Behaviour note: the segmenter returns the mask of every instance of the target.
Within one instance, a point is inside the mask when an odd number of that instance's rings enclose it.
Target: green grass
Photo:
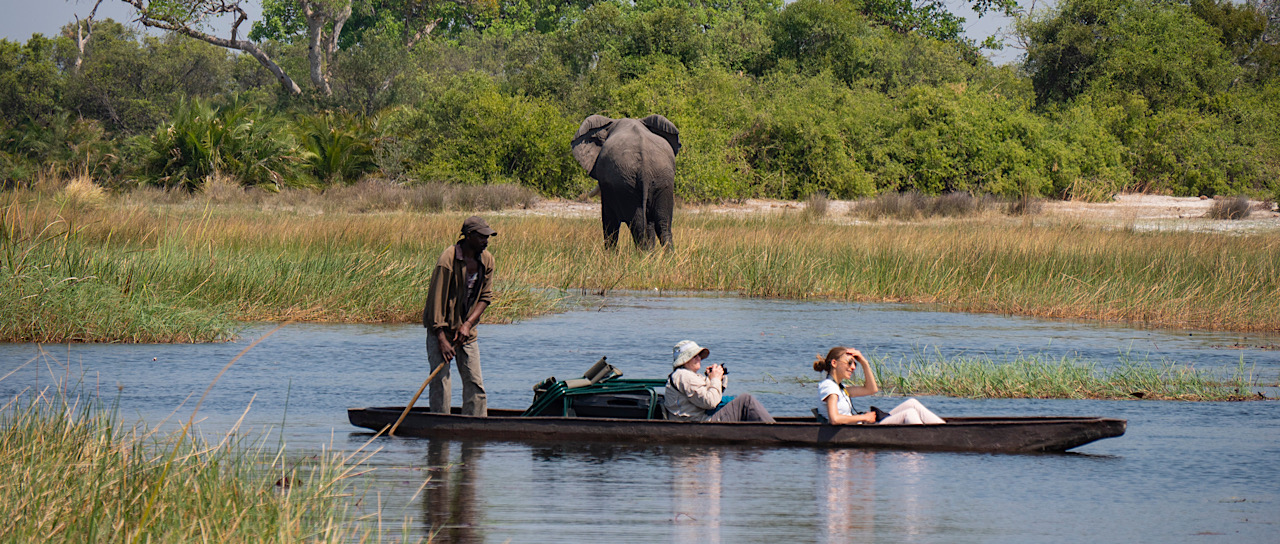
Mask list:
[[[369,541],[373,529],[359,524],[346,508],[351,493],[346,481],[354,469],[342,455],[329,452],[299,457],[236,436],[234,430],[216,444],[189,437],[186,432],[166,434],[140,426],[124,427],[108,413],[76,404],[62,396],[42,397],[10,400],[0,412],[0,514],[7,522],[0,525],[0,542],[333,542]]]
[[[1098,362],[1066,357],[1053,358],[1040,355],[1020,355],[1011,360],[999,361],[981,357],[944,357],[940,355],[918,355],[895,364],[882,360],[875,361],[877,379],[883,393],[897,395],[932,395],[969,398],[1019,398],[1216,401],[1260,400],[1264,398],[1257,388],[1276,387],[1276,383],[1262,383],[1243,362],[1229,374],[1199,370],[1190,365],[1166,361],[1155,362],[1122,356],[1116,365],[1104,368]]]
[[[995,216],[888,224],[828,224],[800,214],[739,218],[680,213],[675,220],[675,249],[648,253],[602,248],[599,220],[488,213],[488,219],[500,233],[490,246],[497,259],[496,302],[485,315],[485,322],[506,322],[560,309],[563,293],[621,290],[722,291],[751,297],[925,303],[947,310],[1125,322],[1140,326],[1280,332],[1280,236],[1134,231]],[[69,205],[35,191],[0,192],[4,220],[0,235],[0,339],[11,341],[209,341],[232,337],[241,321],[418,322],[430,272],[441,249],[453,241],[465,212],[318,213],[261,206],[220,206],[197,199],[167,205],[111,196],[103,202]]]

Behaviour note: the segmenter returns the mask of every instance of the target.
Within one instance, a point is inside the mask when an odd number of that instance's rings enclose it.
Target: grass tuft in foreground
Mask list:
[[[187,438],[185,433],[162,434],[139,427],[125,428],[104,413],[67,403],[66,399],[43,396],[20,407],[21,399],[14,398],[0,412],[0,517],[0,542],[345,542],[370,540],[370,528],[354,522],[348,514],[346,479],[352,471],[341,455],[326,452],[300,460],[287,460],[283,450],[276,451],[229,436],[217,444]]]
[[[928,356],[919,355],[898,365],[890,365],[878,360],[877,376],[883,392],[896,395],[934,395],[968,398],[1035,398],[1074,399],[1220,401],[1261,400],[1266,398],[1254,390],[1263,386],[1242,363],[1230,376],[1198,370],[1191,366],[1166,361],[1157,363],[1122,357],[1116,366],[1104,368],[1097,363],[1065,357],[1055,359],[1038,355],[1020,356],[1011,361],[999,362],[987,358]]]

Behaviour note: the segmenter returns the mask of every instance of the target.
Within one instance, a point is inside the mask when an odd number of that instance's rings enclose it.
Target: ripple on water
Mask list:
[[[416,531],[438,530],[437,542],[607,541],[612,542],[777,542],[782,541],[1059,542],[1065,539],[1119,542],[1202,542],[1206,535],[1225,535],[1234,542],[1271,542],[1280,518],[1275,484],[1280,476],[1280,402],[1202,403],[1017,399],[960,399],[933,397],[924,402],[942,415],[1046,414],[1112,416],[1130,420],[1126,436],[1090,444],[1069,455],[1005,455],[809,449],[436,441],[408,439],[378,440],[373,472],[361,479],[380,499],[389,522],[408,516]],[[512,324],[482,326],[482,356],[491,407],[522,408],[532,399],[531,385],[549,376],[573,377],[604,354],[630,377],[661,377],[670,371],[669,347],[682,338],[695,339],[731,368],[731,390],[756,392],[777,415],[805,415],[816,400],[809,361],[834,344],[852,345],[874,354],[901,358],[924,350],[996,357],[1025,352],[1113,361],[1121,354],[1194,363],[1198,369],[1235,369],[1242,359],[1266,380],[1280,377],[1280,351],[1228,347],[1234,345],[1280,345],[1280,338],[1214,332],[1145,330],[1098,324],[936,312],[914,307],[702,297],[619,296],[584,300],[586,309]],[[282,431],[291,451],[330,446],[353,451],[368,438],[346,424],[346,407],[404,403],[426,375],[422,327],[292,324],[246,354],[214,387],[199,414],[205,434],[225,433],[250,403],[249,430]],[[0,377],[22,367],[0,383],[3,399],[23,390],[45,388],[60,378],[81,379],[79,387],[119,406],[120,416],[158,423],[177,408],[181,419],[227,362],[265,327],[252,327],[239,343],[195,345],[81,345],[55,349],[25,366],[39,351],[32,345],[0,345]],[[379,503],[371,494],[361,508]]]

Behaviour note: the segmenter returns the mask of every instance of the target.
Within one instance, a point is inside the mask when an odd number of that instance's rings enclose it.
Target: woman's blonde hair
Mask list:
[[[825,358],[821,355],[817,355],[813,365],[814,372],[830,372],[832,366],[832,362],[848,351],[849,348],[841,346],[830,348]]]

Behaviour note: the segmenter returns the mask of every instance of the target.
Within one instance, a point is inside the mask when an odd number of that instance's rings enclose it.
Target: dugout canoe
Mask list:
[[[940,425],[832,425],[818,422],[815,417],[781,417],[774,423],[686,423],[657,419],[602,418],[524,415],[527,411],[491,409],[488,417],[464,416],[456,406],[451,414],[430,413],[424,407],[414,407],[397,430],[396,436],[489,440],[741,445],[762,446],[794,446],[1017,453],[1049,453],[1062,452],[1102,439],[1125,434],[1126,420],[1100,417],[955,417]],[[350,408],[347,415],[354,426],[384,432],[402,415],[403,407]]]

